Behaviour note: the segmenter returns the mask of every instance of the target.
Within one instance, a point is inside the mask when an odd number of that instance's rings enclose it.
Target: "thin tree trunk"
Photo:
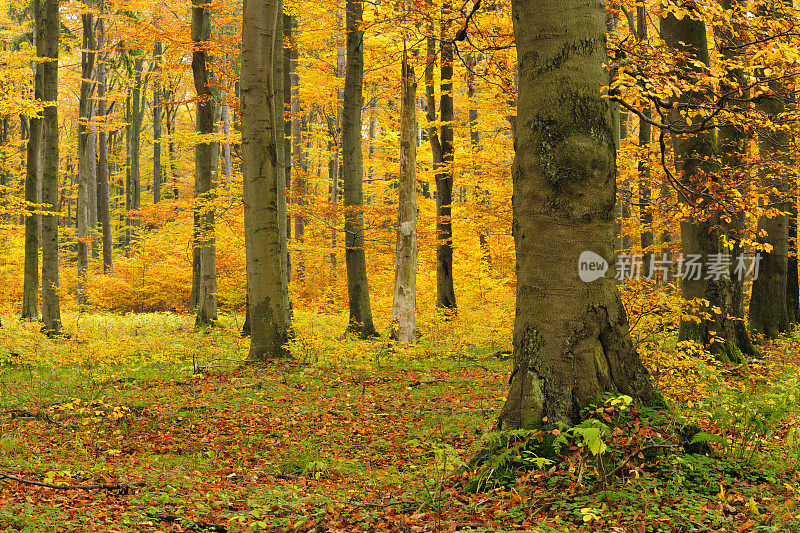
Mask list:
[[[25,217],[25,251],[23,288],[22,319],[35,319],[39,317],[39,249],[40,217],[32,212],[39,209],[32,206],[38,204],[41,192],[40,174],[39,170],[42,145],[42,118],[33,115],[28,122],[28,138],[26,156],[25,199],[28,205],[26,209],[30,212]],[[34,98],[38,101],[43,100],[43,63],[37,63],[35,67]],[[42,23],[37,18],[37,26]],[[37,27],[36,33],[40,32]]]
[[[58,221],[55,211],[55,207],[58,201],[59,149],[59,131],[57,101],[58,93],[59,21],[58,0],[34,0],[37,23],[37,56],[47,59],[42,64],[43,68],[42,77],[43,82],[42,95],[44,101],[54,103],[44,108],[42,127],[42,201],[45,205],[42,210],[53,213],[42,217],[42,316],[45,330],[50,334],[59,334],[61,330],[61,322],[59,288],[59,246]]]
[[[275,92],[273,105],[276,141],[276,157],[278,177],[278,198],[279,226],[282,237],[281,242],[281,267],[284,278],[283,289],[288,291],[289,272],[286,233],[287,229],[286,180],[286,163],[285,159],[286,153],[286,139],[284,133],[285,114],[283,105],[285,96],[284,85],[285,78],[284,74],[283,21],[283,0],[279,0],[278,5],[279,13],[276,21],[273,60],[273,71]],[[288,292],[284,297],[288,302]]]
[[[84,307],[88,302],[86,280],[89,258],[90,240],[92,236],[91,219],[91,200],[96,197],[90,194],[91,187],[96,185],[96,167],[94,139],[90,139],[89,124],[93,116],[94,68],[96,43],[92,12],[88,11],[81,16],[83,32],[82,71],[80,89],[78,134],[78,193],[76,206],[78,281],[78,303]],[[92,0],[84,0],[88,9],[92,8]]]
[[[800,322],[800,281],[798,278],[798,229],[797,222],[798,210],[797,206],[798,198],[796,194],[792,194],[789,201],[788,228],[788,240],[789,252],[787,267],[787,294],[786,301],[788,318],[791,325]]]
[[[441,119],[440,141],[441,149],[441,165],[436,172],[437,244],[437,308],[456,310],[456,302],[453,283],[453,243],[452,224],[453,156],[453,134],[452,123],[454,119],[452,85],[453,67],[453,44],[450,40],[448,20],[450,16],[451,4],[450,0],[446,0],[443,5],[442,20],[441,69],[441,92],[440,97]]]
[[[278,2],[271,0],[257,3],[252,0],[245,0],[243,8],[241,95],[242,109],[242,169],[244,185],[245,237],[247,264],[247,287],[251,345],[248,360],[258,361],[287,355],[286,344],[289,336],[290,324],[288,305],[281,266],[282,235],[280,231],[278,203],[278,174],[276,166],[276,135],[280,128],[275,122],[273,61],[276,21],[279,11]]]
[[[307,184],[306,180],[308,169],[302,137],[304,128],[299,99],[299,81],[298,66],[299,54],[296,34],[291,40],[291,74],[290,78],[291,96],[291,109],[292,113],[291,124],[292,148],[292,165],[295,182],[293,196],[299,210],[306,204]],[[302,214],[297,214],[294,221],[295,241],[299,243],[304,242],[305,220]],[[298,278],[302,279],[304,272],[304,253],[302,249],[298,255],[297,265],[296,269]]]
[[[107,123],[107,104],[105,100],[107,89],[105,52],[102,52],[102,57],[98,58],[98,85],[97,90],[98,94],[97,113],[103,124],[98,136],[98,184],[99,206],[99,217],[102,228],[103,269],[107,273],[113,269],[112,242],[111,237],[111,216],[109,183],[108,134],[106,129]],[[98,43],[98,48],[104,51],[106,38],[105,31],[105,20],[103,16],[105,9],[105,0],[99,0],[98,5],[100,16],[97,23]]]
[[[283,106],[281,110],[284,126],[284,163],[285,193],[286,203],[289,204],[292,179],[292,123],[290,114],[292,101],[292,52],[291,45],[287,46],[292,40],[293,18],[284,12],[283,17],[282,52],[283,66]],[[287,209],[285,226],[287,243],[286,264],[287,286],[292,277],[291,257],[288,248],[288,242],[291,238],[292,221]]]
[[[141,134],[146,96],[146,92],[143,86],[143,67],[144,59],[140,54],[133,59],[134,77],[134,83],[131,95],[131,114],[130,145],[131,149],[130,160],[130,180],[131,210],[138,211],[141,206],[141,167],[140,162]],[[134,216],[129,223],[134,229],[140,226],[139,216]]]
[[[155,78],[153,85],[153,148],[154,152],[153,159],[153,187],[154,203],[161,203],[161,189],[163,181],[162,154],[162,102],[161,104],[162,89],[161,82],[159,77],[162,69],[161,65],[163,58],[163,44],[160,40],[155,42],[153,56],[156,64],[154,72]]]
[[[204,139],[195,148],[195,214],[198,232],[193,247],[197,251],[199,279],[197,287],[196,318],[196,327],[212,324],[217,318],[217,289],[216,266],[214,190],[219,158],[219,143]],[[191,36],[195,46],[192,58],[192,67],[195,89],[197,94],[196,129],[201,136],[207,136],[215,133],[215,122],[216,100],[213,88],[210,83],[208,67],[208,42],[211,36],[210,12],[204,0],[192,0],[192,13]]]
[[[363,159],[361,137],[361,112],[363,104],[363,31],[361,27],[363,5],[361,0],[346,0],[346,64],[343,109],[342,132],[342,151],[345,222],[345,253],[350,314],[348,329],[362,338],[370,337],[376,335],[371,311],[364,244],[365,242],[363,212]]]
[[[398,188],[398,219],[396,233],[396,256],[391,335],[394,339],[408,343],[416,343],[415,321],[416,299],[417,244],[416,233],[416,92],[417,83],[414,74],[413,68],[408,65],[407,57],[404,50],[401,72],[400,149],[400,174]]]
[[[502,430],[561,421],[572,424],[581,421],[583,409],[606,392],[628,395],[642,404],[662,404],[630,340],[627,318],[612,276],[581,280],[578,262],[587,251],[597,255],[590,259],[614,264],[615,151],[609,103],[597,88],[608,84],[603,1],[594,0],[513,0],[512,7],[519,62],[519,87],[516,153],[513,168],[513,227],[517,264],[516,311],[513,340],[514,364],[509,393],[498,424]]]

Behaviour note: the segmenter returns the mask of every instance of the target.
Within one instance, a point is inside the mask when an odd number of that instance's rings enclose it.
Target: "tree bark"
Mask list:
[[[417,204],[416,199],[416,92],[417,84],[412,67],[408,65],[407,57],[404,50],[401,71],[400,149],[400,174],[398,186],[398,220],[396,232],[396,257],[391,336],[396,340],[407,343],[416,343],[415,329],[417,252],[416,219]]]
[[[286,161],[286,139],[284,133],[285,116],[284,109],[284,100],[285,96],[284,85],[285,78],[284,71],[284,56],[283,39],[284,33],[283,0],[278,1],[278,16],[276,21],[273,60],[274,87],[275,91],[273,103],[274,118],[276,141],[276,158],[278,177],[278,196],[279,230],[282,236],[281,241],[281,269],[284,280],[281,286],[283,290],[287,291],[283,299],[288,301],[288,290],[289,270],[286,234],[287,230]]]
[[[376,335],[371,311],[366,264],[363,212],[363,159],[361,137],[361,112],[363,104],[363,31],[360,27],[363,7],[362,0],[346,0],[346,61],[342,129],[342,153],[345,220],[345,253],[350,314],[348,329],[364,339]]]
[[[715,316],[714,330],[718,338],[722,339],[722,349],[716,349],[724,362],[726,358],[736,360],[741,359],[739,353],[751,356],[761,356],[760,352],[753,343],[747,329],[744,306],[744,277],[731,275],[729,280],[730,286],[723,284],[725,290],[723,299],[725,315]],[[747,137],[743,127],[735,125],[722,125],[718,130],[718,139],[721,156],[721,161],[724,172],[738,172],[747,166],[744,162],[747,147]],[[734,31],[730,33],[723,26],[715,28],[717,40],[723,44],[722,53],[726,60],[736,62],[742,39],[741,35]],[[734,248],[730,251],[731,257],[736,258],[743,252],[740,242],[745,230],[744,213],[735,213],[731,218],[731,222],[722,226],[729,240],[734,243]],[[729,81],[736,86],[742,88],[741,99],[745,102],[749,97],[749,92],[744,88],[748,85],[739,69],[729,72]],[[732,0],[721,0],[720,4],[726,10],[731,9],[733,4]],[[749,193],[744,185],[739,192],[744,196]],[[739,104],[739,111],[746,112],[746,104]]]
[[[153,187],[154,203],[161,203],[161,187],[163,182],[162,151],[162,104],[161,102],[162,90],[161,82],[159,77],[162,69],[161,64],[163,60],[163,44],[160,40],[155,42],[153,55],[156,66],[154,72],[156,76],[153,85],[153,148],[154,152],[153,159]]]
[[[730,278],[722,277],[715,279],[703,272],[699,275],[690,274],[687,270],[681,280],[681,294],[686,300],[703,299],[708,300],[710,310],[717,306],[723,313],[699,321],[685,320],[680,323],[679,339],[694,341],[709,348],[722,362],[738,362],[743,357],[735,342],[712,342],[720,327],[724,327],[728,315],[734,316],[733,284]],[[695,206],[695,202],[689,191],[698,191],[703,180],[716,179],[715,174],[721,172],[714,133],[710,131],[691,134],[671,135],[675,157],[675,166],[683,186],[678,193],[679,203]],[[720,239],[723,232],[714,216],[698,216],[690,220],[682,220],[680,224],[682,249],[685,258],[698,257],[701,264],[705,266],[712,263],[711,255],[730,253]],[[699,61],[708,65],[709,57],[705,23],[686,15],[680,21],[671,14],[661,19],[661,32],[667,46],[690,54]],[[676,109],[670,113],[670,121],[679,127],[688,127],[686,120]],[[685,93],[680,99],[687,100],[693,96]],[[692,64],[687,69],[696,69]]]
[[[278,207],[277,147],[275,137],[280,125],[275,123],[273,61],[276,21],[279,11],[278,2],[274,0],[244,0],[243,10],[241,95],[242,111],[242,168],[244,187],[245,233],[247,272],[247,287],[251,342],[248,360],[259,361],[287,355],[286,345],[290,327],[288,304],[281,267],[281,238]]]
[[[579,257],[587,250],[614,264],[615,153],[609,104],[597,88],[607,85],[604,9],[602,0],[513,0],[512,8],[520,77],[517,115],[516,152],[513,168],[513,227],[517,264],[516,315],[514,329],[514,365],[510,389],[498,426],[507,429],[558,421],[577,423],[587,403],[607,391],[625,394],[644,404],[662,404],[630,340],[627,319],[614,280],[607,276],[586,283],[579,278]]]
[[[42,64],[42,99],[49,104],[44,108],[42,126],[42,194],[43,210],[51,213],[42,217],[42,315],[45,331],[56,336],[61,330],[61,321],[59,291],[59,240],[56,207],[58,201],[59,171],[59,131],[57,102],[58,92],[58,69],[60,21],[57,0],[34,0],[37,23],[37,55],[46,59]]]
[[[95,195],[89,194],[93,187],[96,192],[96,170],[94,137],[90,134],[90,125],[94,112],[93,98],[94,90],[93,81],[96,43],[92,12],[90,11],[81,15],[83,34],[82,69],[80,89],[78,134],[78,192],[76,210],[77,235],[78,289],[78,303],[84,307],[88,302],[86,280],[93,229],[91,223],[92,199],[96,199]],[[84,0],[88,9],[92,8],[93,0]]]
[[[306,204],[307,184],[306,177],[308,171],[303,142],[303,118],[301,112],[299,97],[299,80],[298,65],[299,55],[296,34],[291,40],[291,73],[290,77],[291,97],[291,109],[292,113],[291,124],[292,150],[292,167],[295,181],[293,198],[300,209]],[[302,214],[297,214],[294,221],[295,241],[299,243],[304,242],[305,220]],[[304,270],[304,252],[300,250],[296,270],[299,278],[303,278]]]
[[[216,267],[214,190],[219,158],[219,142],[208,141],[207,137],[215,132],[216,95],[210,83],[208,67],[208,42],[211,36],[210,10],[204,0],[192,0],[192,13],[191,36],[195,46],[192,58],[192,67],[195,89],[197,95],[196,130],[202,137],[200,142],[195,148],[195,215],[197,222],[197,233],[194,247],[197,251],[199,278],[197,287],[196,320],[196,327],[208,325],[217,320],[217,290]]]
[[[39,315],[39,248],[40,216],[32,212],[37,209],[32,206],[39,203],[41,192],[40,173],[39,169],[42,145],[42,118],[38,116],[31,116],[28,122],[28,139],[26,155],[25,199],[28,213],[25,217],[25,228],[23,296],[21,319],[37,319]],[[35,67],[34,92],[34,98],[38,101],[43,100],[43,63],[37,63]],[[37,17],[37,26],[42,23]]]
[[[284,176],[285,180],[284,195],[286,199],[285,204],[289,204],[292,179],[292,126],[291,115],[292,93],[292,53],[291,46],[293,26],[293,18],[285,12],[282,17],[283,26],[282,30],[281,43],[283,66],[283,96],[281,109],[284,127],[283,131],[284,145]],[[286,263],[287,288],[292,276],[291,256],[288,249],[288,242],[291,238],[292,221],[287,209],[285,216],[285,231],[287,243]]]
[[[107,121],[107,104],[105,100],[107,89],[105,51],[98,59],[98,66],[97,73],[98,79],[97,92],[98,96],[97,113],[103,124],[98,136],[98,172],[99,218],[102,229],[103,268],[106,274],[113,269],[109,176],[108,144]],[[98,0],[98,7],[100,15],[97,22],[98,48],[104,50],[106,41],[104,12],[105,8],[105,0]]]
[[[449,32],[449,23],[451,4],[450,0],[446,0],[443,5],[442,19],[441,70],[441,92],[440,97],[441,119],[440,137],[441,163],[436,172],[437,244],[436,254],[437,260],[437,308],[453,310],[457,309],[453,283],[453,245],[452,224],[453,156],[453,134],[452,123],[454,119],[452,85],[453,67],[453,46]]]

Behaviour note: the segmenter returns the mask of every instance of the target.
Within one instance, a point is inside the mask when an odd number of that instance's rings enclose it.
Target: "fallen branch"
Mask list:
[[[176,523],[187,529],[200,532],[227,533],[228,531],[227,527],[222,525],[208,523],[201,521],[196,521],[169,514],[146,513],[148,517],[161,522]]]
[[[380,509],[393,506],[414,504],[417,502],[413,500],[403,500],[399,501],[392,501],[384,503],[358,502],[350,502],[353,508],[353,510],[359,508],[371,508]]]
[[[94,484],[72,485],[62,485],[51,483],[42,482],[21,478],[10,474],[0,473],[0,479],[8,479],[23,484],[61,490],[95,490],[99,489],[106,490],[122,490],[146,485],[143,481],[134,482],[122,484]]]
[[[28,411],[20,409],[12,409],[8,411],[8,412],[12,419],[21,418],[33,418],[39,420],[58,425],[61,424],[57,421],[52,419],[47,412],[43,411],[35,412]]]

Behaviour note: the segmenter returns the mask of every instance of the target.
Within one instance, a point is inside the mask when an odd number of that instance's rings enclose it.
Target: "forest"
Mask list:
[[[625,532],[800,532],[800,286],[798,259],[798,146],[800,130],[800,2],[782,0],[190,0],[0,0],[0,306],[0,530],[11,532]]]

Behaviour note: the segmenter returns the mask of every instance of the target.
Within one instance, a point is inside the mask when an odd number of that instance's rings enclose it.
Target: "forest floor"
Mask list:
[[[789,339],[769,349],[765,361],[718,371],[725,383],[710,400],[675,404],[671,413],[637,410],[618,398],[601,399],[591,414],[599,424],[547,432],[518,432],[501,445],[500,459],[483,465],[466,465],[477,451],[493,442],[493,428],[506,393],[510,362],[496,357],[496,346],[477,347],[463,355],[392,357],[399,351],[382,339],[365,346],[370,366],[350,365],[309,352],[304,357],[257,366],[239,365],[245,344],[233,327],[194,332],[188,319],[160,315],[79,322],[74,316],[69,338],[47,340],[25,325],[4,317],[0,338],[0,409],[0,531],[189,531],[410,532],[433,531],[800,531],[800,476],[800,435],[795,435],[797,388],[797,339]],[[704,429],[693,448],[674,434],[689,421],[697,421]],[[558,454],[546,452],[559,433],[564,437]],[[475,488],[475,469],[487,482]],[[104,354],[109,349],[125,352],[116,359]],[[67,489],[76,485],[104,485],[93,489]],[[163,355],[167,345],[177,356]]]

